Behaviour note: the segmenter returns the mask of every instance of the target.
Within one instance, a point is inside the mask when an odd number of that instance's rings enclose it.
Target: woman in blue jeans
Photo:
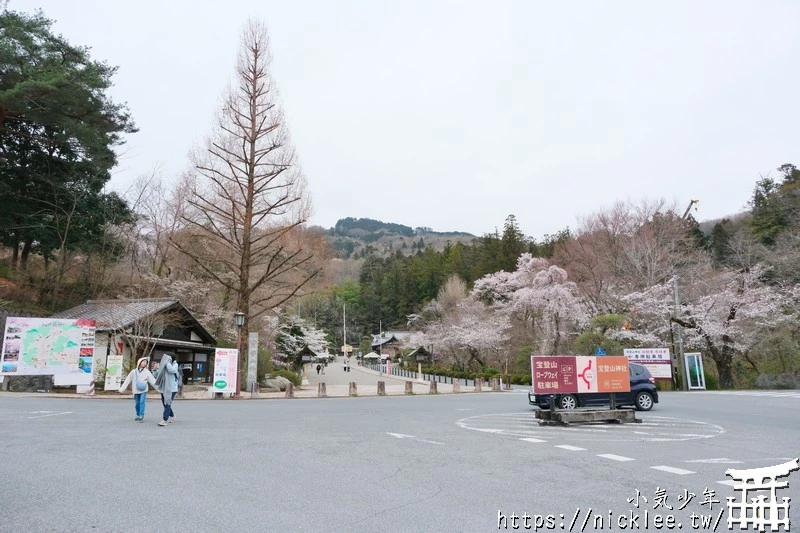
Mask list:
[[[155,387],[161,394],[161,398],[164,409],[162,419],[158,424],[160,426],[165,426],[169,423],[174,423],[174,413],[172,409],[172,405],[175,395],[178,391],[180,375],[177,362],[173,361],[173,355],[167,353],[162,356],[160,363],[158,376],[155,381]]]
[[[137,366],[128,375],[119,390],[120,395],[130,384],[134,394],[136,415],[135,421],[142,422],[145,414],[145,406],[147,393],[149,389],[149,384],[156,388],[156,382],[148,368],[148,358],[140,358],[137,362]]]

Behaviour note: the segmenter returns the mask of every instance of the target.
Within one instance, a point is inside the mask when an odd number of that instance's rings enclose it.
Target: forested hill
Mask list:
[[[367,218],[359,218],[347,217],[338,221],[332,230],[332,235],[354,236],[365,233],[375,233],[382,232],[383,234],[394,233],[405,236],[411,236],[428,234],[435,235],[470,237],[476,237],[470,233],[453,231],[454,232],[437,232],[428,227],[418,227],[414,229],[405,225],[393,223]]]
[[[380,255],[389,255],[399,250],[404,253],[412,253],[430,246],[440,250],[449,242],[469,242],[476,237],[469,233],[456,231],[448,232],[435,231],[428,227],[421,226],[414,228],[404,225],[367,218],[358,218],[348,217],[339,220],[334,227],[326,231],[337,254],[341,258],[362,257],[369,253],[376,253]]]

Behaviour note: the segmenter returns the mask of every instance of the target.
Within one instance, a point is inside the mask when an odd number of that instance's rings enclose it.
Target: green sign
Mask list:
[[[227,382],[223,380],[219,380],[214,383],[214,386],[219,389],[223,389],[226,388],[227,384]]]

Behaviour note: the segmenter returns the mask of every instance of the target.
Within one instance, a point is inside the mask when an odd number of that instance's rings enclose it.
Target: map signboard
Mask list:
[[[653,377],[658,380],[672,380],[672,368],[670,356],[670,352],[668,348],[643,348],[641,349],[624,349],[624,354],[630,362],[636,363],[646,367]]]
[[[47,318],[7,317],[3,340],[3,347],[0,356],[0,375],[18,376],[29,375],[93,375],[94,364],[95,320],[72,320]]]
[[[235,393],[238,364],[238,349],[215,348],[213,388],[214,392],[231,393]]]
[[[531,356],[531,363],[533,392],[539,394],[565,394],[588,393],[628,392],[630,388],[628,361],[626,357],[618,356]]]
[[[108,355],[106,361],[106,371],[104,389],[108,391],[120,389],[122,383],[123,365],[123,355]]]

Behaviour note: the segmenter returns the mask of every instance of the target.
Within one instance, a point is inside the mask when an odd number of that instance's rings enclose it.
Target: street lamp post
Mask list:
[[[242,335],[241,335],[245,320],[245,314],[241,312],[236,312],[234,316],[237,329],[237,369],[235,391],[234,397],[238,399],[241,397],[240,392],[240,388],[242,371],[241,367],[242,339]]]

